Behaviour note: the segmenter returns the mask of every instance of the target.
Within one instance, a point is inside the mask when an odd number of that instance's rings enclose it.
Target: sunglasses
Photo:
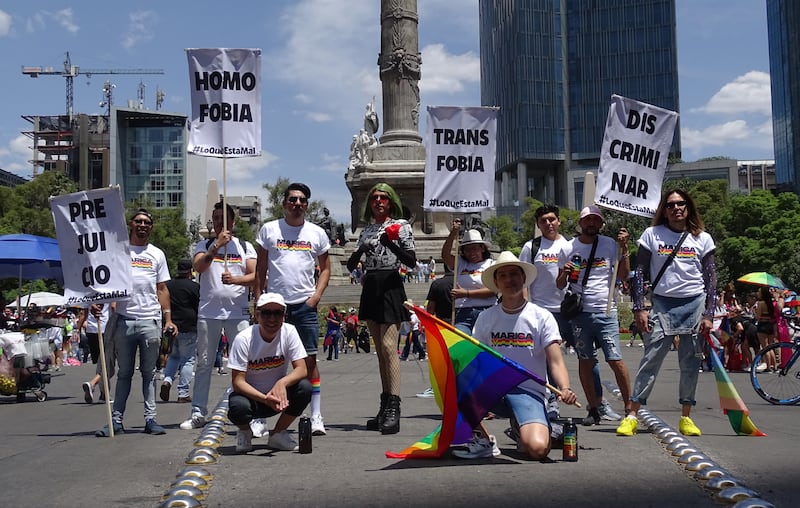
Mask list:
[[[131,221],[134,222],[132,223],[139,225],[148,225],[148,226],[152,225],[152,222],[146,219],[135,219]]]
[[[388,202],[389,200],[389,196],[387,195],[379,195],[375,194],[371,196],[371,200],[374,201],[383,201]]]
[[[283,310],[268,310],[264,309],[266,310],[260,310],[259,313],[261,317],[268,318],[272,317],[275,318],[281,318],[285,316],[285,311]]]
[[[683,208],[685,207],[687,203],[685,200],[680,200],[682,201],[668,202],[666,204],[666,208],[669,209],[673,209],[677,207]]]
[[[289,198],[288,196],[288,201],[293,204],[298,202],[298,201],[302,204],[307,204],[308,202],[308,198],[300,196],[290,196]]]

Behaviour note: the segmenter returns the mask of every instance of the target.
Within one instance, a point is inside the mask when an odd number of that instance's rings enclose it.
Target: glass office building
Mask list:
[[[616,94],[675,111],[679,111],[679,104],[674,0],[480,0],[481,98],[483,106],[500,106],[497,147],[496,202],[499,214],[518,216],[527,196],[576,209],[582,203],[584,172],[597,169],[611,95]],[[680,135],[677,128],[672,147],[673,155],[680,155]]]
[[[183,206],[185,220],[199,219],[204,224],[206,195],[206,158],[188,155],[186,147],[188,134],[186,114],[113,107],[112,111],[111,134],[111,183],[120,185],[124,201],[136,199],[147,201],[155,208]]]
[[[800,193],[800,3],[793,0],[766,0],[767,12],[771,89],[775,164],[775,177],[779,189]]]

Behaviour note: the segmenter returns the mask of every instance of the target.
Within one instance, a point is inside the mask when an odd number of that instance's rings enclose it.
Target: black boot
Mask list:
[[[390,395],[388,401],[387,406],[384,412],[384,416],[383,421],[380,427],[381,434],[394,434],[399,432],[400,426],[400,406],[401,398],[396,395]]]
[[[374,431],[380,430],[384,419],[384,413],[386,409],[388,402],[390,394],[386,393],[382,393],[380,396],[380,408],[375,418],[369,419],[366,425],[366,429]]]

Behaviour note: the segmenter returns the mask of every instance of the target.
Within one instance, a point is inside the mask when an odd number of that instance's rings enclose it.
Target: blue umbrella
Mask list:
[[[23,234],[0,235],[0,278],[20,278],[18,280],[55,279],[63,283],[63,277],[61,265],[61,259],[57,240],[52,238]]]

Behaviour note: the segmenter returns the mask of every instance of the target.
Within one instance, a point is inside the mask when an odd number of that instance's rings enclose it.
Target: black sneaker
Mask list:
[[[145,433],[155,435],[162,435],[166,434],[166,430],[161,426],[153,419],[148,419],[145,426],[144,431]]]
[[[587,416],[582,421],[582,425],[586,426],[599,425],[601,421],[601,416],[599,412],[598,408],[590,408]]]

